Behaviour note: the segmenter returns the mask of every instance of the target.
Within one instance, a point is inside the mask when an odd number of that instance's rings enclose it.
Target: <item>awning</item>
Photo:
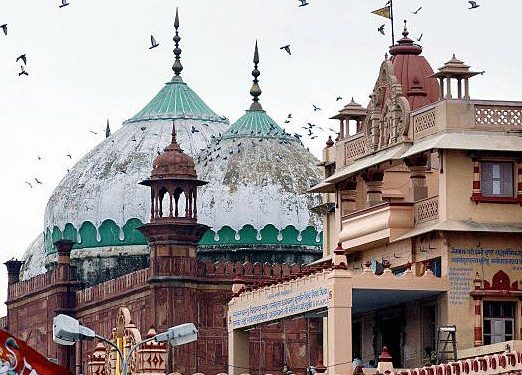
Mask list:
[[[433,149],[479,150],[522,152],[522,132],[519,136],[515,133],[503,132],[497,133],[486,131],[460,131],[456,132],[449,130],[442,133],[433,135],[417,141],[401,156],[406,157],[425,151]]]
[[[435,231],[444,231],[467,232],[482,232],[505,233],[522,233],[522,223],[513,223],[509,224],[484,222],[449,220],[448,221],[440,222],[416,228],[406,233],[390,242],[396,242],[423,234]]]
[[[333,193],[336,191],[334,183],[328,183],[324,181],[323,181],[318,184],[310,188],[307,192],[310,193]]]

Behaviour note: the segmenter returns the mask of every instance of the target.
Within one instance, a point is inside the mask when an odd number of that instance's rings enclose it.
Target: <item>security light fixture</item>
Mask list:
[[[77,319],[63,314],[60,314],[53,318],[53,341],[62,345],[72,345],[81,339],[86,340],[92,340],[96,338],[106,343],[114,348],[118,352],[121,363],[122,375],[128,374],[128,362],[133,352],[141,345],[149,341],[164,342],[169,342],[170,345],[175,346],[186,344],[197,340],[198,336],[198,331],[193,323],[187,323],[172,327],[166,331],[145,339],[133,345],[124,357],[120,349],[111,341],[103,337],[96,334],[92,329],[82,326]]]

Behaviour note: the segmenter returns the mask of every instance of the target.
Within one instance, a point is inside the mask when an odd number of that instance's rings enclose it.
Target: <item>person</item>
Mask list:
[[[354,369],[352,374],[355,375],[364,375],[364,370],[363,372],[362,366],[358,365],[354,368]]]

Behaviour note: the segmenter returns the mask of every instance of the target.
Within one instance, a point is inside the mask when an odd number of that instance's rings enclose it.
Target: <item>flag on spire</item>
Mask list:
[[[373,11],[371,13],[375,14],[388,19],[392,19],[391,12],[391,7],[392,6],[388,5],[384,7]]]
[[[52,363],[47,359],[29,346],[25,342],[10,335],[5,330],[0,330],[0,374],[11,374],[22,375],[26,374],[37,375],[72,375],[66,368]]]

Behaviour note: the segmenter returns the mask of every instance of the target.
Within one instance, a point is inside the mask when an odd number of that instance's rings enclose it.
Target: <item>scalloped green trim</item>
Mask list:
[[[54,242],[61,239],[68,239],[76,242],[72,249],[85,249],[101,247],[118,246],[147,245],[147,240],[137,228],[143,224],[139,219],[133,218],[128,220],[121,229],[113,220],[107,219],[97,229],[91,221],[84,222],[78,231],[70,222],[66,224],[63,231],[56,226],[51,231],[48,227],[44,234],[44,245],[46,254],[56,253]],[[322,232],[318,232],[314,227],[309,226],[300,233],[292,224],[279,231],[274,225],[269,224],[258,231],[248,223],[237,232],[228,226],[224,226],[216,232],[210,229],[206,231],[200,241],[198,246],[265,245],[322,247]]]

